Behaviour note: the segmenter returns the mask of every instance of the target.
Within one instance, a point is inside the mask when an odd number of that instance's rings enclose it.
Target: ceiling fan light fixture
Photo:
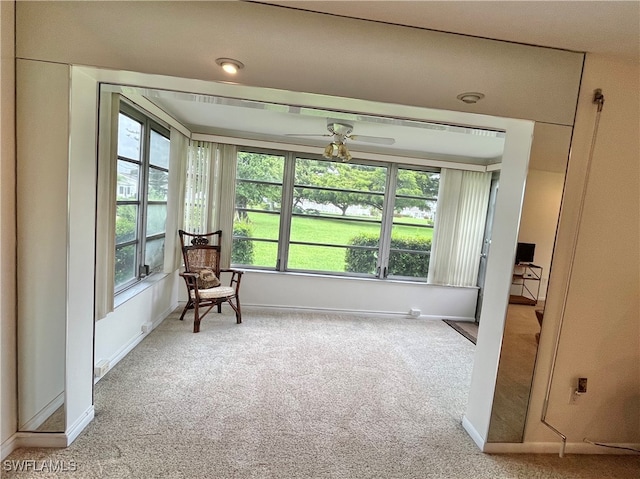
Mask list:
[[[344,143],[340,142],[332,142],[326,146],[323,153],[323,157],[329,159],[334,158],[338,158],[345,162],[351,160],[352,156]]]
[[[458,95],[457,98],[458,99],[465,103],[470,104],[475,104],[486,96],[482,93],[478,92],[466,92]]]
[[[338,155],[337,154],[338,150],[338,146],[334,143],[332,142],[326,146],[323,153],[323,157],[326,158],[331,158]]]
[[[344,143],[341,143],[338,147],[338,154],[337,156],[344,161],[349,161],[353,158],[352,157],[349,151]]]
[[[217,58],[216,62],[224,71],[230,74],[235,75],[240,69],[244,68],[244,64],[237,60],[229,58]]]

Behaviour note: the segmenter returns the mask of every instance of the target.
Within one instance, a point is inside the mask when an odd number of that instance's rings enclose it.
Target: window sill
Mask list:
[[[350,276],[344,275],[333,275],[324,273],[315,273],[300,271],[286,271],[286,272],[262,269],[253,269],[246,267],[233,265],[232,268],[238,269],[250,274],[258,274],[284,276],[300,277],[322,279],[330,279],[339,281],[358,282],[366,282],[403,284],[416,286],[423,286],[433,288],[459,288],[478,289],[478,286],[465,286],[439,285],[428,283],[423,280],[414,280],[403,278],[392,277],[384,278]]]
[[[149,276],[130,287],[116,294],[114,298],[114,309],[115,309],[155,284],[169,275],[166,273],[156,273]]]

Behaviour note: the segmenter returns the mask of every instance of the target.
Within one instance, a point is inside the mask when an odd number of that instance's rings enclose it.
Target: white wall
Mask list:
[[[10,1],[1,1],[0,6],[0,145],[0,348],[1,352],[0,361],[1,382],[0,387],[0,442],[2,449],[0,456],[4,458],[11,448],[9,441],[17,427],[16,348],[16,329],[15,240],[15,125],[14,121],[15,103],[14,24],[15,3]]]
[[[536,244],[534,262],[543,268],[539,299],[544,301],[546,294],[555,238],[564,184],[565,173],[529,169],[527,177],[518,241]]]
[[[567,436],[568,442],[580,447],[584,438],[602,442],[640,444],[640,270],[640,141],[639,137],[640,69],[639,64],[596,55],[587,55],[556,250],[547,301],[525,438],[526,443],[558,442],[558,438],[540,422],[556,333],[565,309],[557,362],[552,384],[547,421]],[[605,98],[583,210],[573,268],[571,268],[571,253],[596,113],[592,98],[595,88],[602,88]],[[588,377],[588,393],[581,397],[578,405],[569,406],[568,389],[574,386],[577,377]],[[567,275],[571,269],[565,308],[563,304]]]
[[[95,362],[107,361],[110,369],[144,338],[148,332],[143,332],[142,327],[148,323],[155,327],[178,305],[178,279],[182,280],[176,273],[167,276],[151,285],[146,289],[118,307],[104,318],[95,323]]]
[[[397,281],[382,281],[374,279],[360,279],[289,273],[259,272],[245,272],[241,285],[241,305],[256,305],[273,307],[302,308],[356,312],[368,312],[407,315],[411,308],[418,308],[424,318],[474,320],[477,295],[477,288],[458,288]]]

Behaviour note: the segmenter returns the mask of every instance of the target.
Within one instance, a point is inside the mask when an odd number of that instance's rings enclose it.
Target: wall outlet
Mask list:
[[[421,310],[416,308],[411,308],[409,311],[410,316],[413,317],[419,317],[421,314]]]
[[[153,323],[151,322],[145,322],[141,327],[142,333],[146,334],[151,332],[153,328]]]
[[[583,394],[587,392],[587,378],[578,378],[577,388],[576,390],[578,394]]]
[[[94,377],[96,378],[100,378],[104,376],[108,371],[110,366],[109,361],[103,359],[98,362],[94,367]]]

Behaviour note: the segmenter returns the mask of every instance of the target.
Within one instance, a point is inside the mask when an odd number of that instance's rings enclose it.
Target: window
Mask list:
[[[272,268],[278,268],[281,208],[283,193],[283,185],[285,158],[283,155],[259,152],[239,151],[237,156],[235,213],[233,233],[232,263]]]
[[[148,275],[162,270],[164,262],[164,248],[166,229],[170,142],[168,130],[126,104],[122,104],[118,119],[116,232],[115,273],[115,291],[119,292]]]
[[[351,161],[346,163],[286,152],[272,152],[244,149],[237,154],[236,193],[232,263],[281,271],[300,271],[371,277],[397,277],[426,280],[429,262],[439,176],[439,172],[400,167],[394,164]]]

